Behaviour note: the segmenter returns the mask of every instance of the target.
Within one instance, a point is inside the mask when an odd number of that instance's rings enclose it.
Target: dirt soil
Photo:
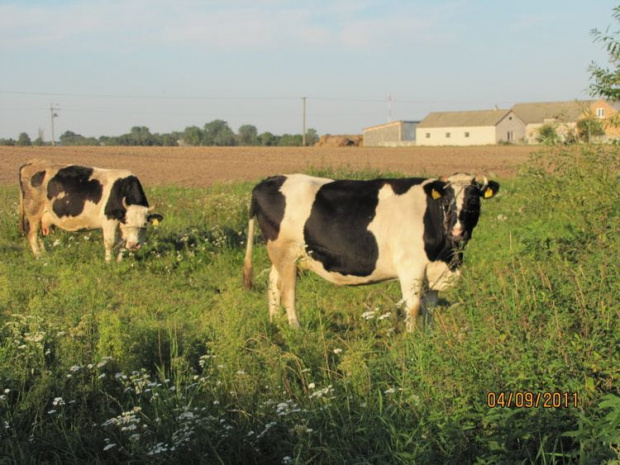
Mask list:
[[[412,176],[438,176],[449,175],[455,172],[465,172],[497,178],[511,177],[516,174],[518,166],[527,161],[531,153],[541,149],[535,146],[430,147],[377,148],[363,147],[157,147],[0,147],[0,185],[17,185],[18,168],[27,161],[36,158],[48,160],[54,163],[76,164],[106,168],[121,168],[130,170],[139,177],[145,186],[167,186],[206,187],[218,182],[251,180],[257,181],[269,175],[293,173],[313,168],[344,168],[348,170],[378,170],[384,172],[396,172]]]

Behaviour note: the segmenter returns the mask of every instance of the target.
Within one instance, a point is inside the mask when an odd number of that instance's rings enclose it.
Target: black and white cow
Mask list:
[[[43,236],[49,235],[51,225],[70,231],[86,229],[102,229],[106,262],[111,260],[114,249],[118,249],[117,260],[121,261],[123,249],[134,251],[139,249],[144,241],[144,233],[149,222],[155,223],[164,219],[161,215],[152,213],[154,207],[150,207],[139,179],[129,171],[97,168],[74,165],[55,165],[39,160],[34,160],[20,167],[19,173],[20,195],[20,230],[27,235],[30,246],[35,256],[39,256],[43,247],[42,241],[38,236],[39,227]],[[120,241],[117,233],[120,228]]]
[[[290,326],[298,327],[299,323],[295,308],[295,290],[298,266],[312,271],[327,280],[339,285],[361,285],[395,279],[399,279],[406,312],[407,331],[414,330],[424,288],[430,290],[425,299],[437,299],[437,292],[451,287],[459,276],[464,246],[471,237],[480,215],[480,199],[493,197],[499,191],[499,183],[492,181],[477,181],[473,175],[459,173],[442,180],[416,178],[394,179],[378,179],[366,181],[326,179],[299,174],[271,177],[256,185],[252,193],[247,243],[244,264],[244,284],[247,289],[252,285],[252,253],[255,217],[267,242],[267,251],[272,264],[269,278],[268,295],[270,320],[276,315],[281,303],[285,306]]]

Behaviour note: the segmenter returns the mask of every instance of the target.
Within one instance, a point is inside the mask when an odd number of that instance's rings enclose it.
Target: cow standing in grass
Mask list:
[[[270,320],[276,315],[282,303],[286,310],[290,326],[300,327],[295,307],[295,291],[298,267],[311,270],[330,282],[340,285],[360,285],[395,279],[399,280],[406,313],[407,331],[414,330],[424,289],[430,290],[424,300],[437,301],[437,292],[451,288],[459,276],[464,246],[471,237],[480,215],[480,199],[493,197],[499,189],[499,184],[493,181],[477,181],[473,175],[459,173],[442,180],[416,178],[394,179],[378,179],[366,181],[334,180],[298,174],[271,177],[256,185],[252,193],[247,245],[244,266],[244,284],[247,289],[252,285],[252,253],[255,217],[267,242],[267,249],[272,265],[269,277],[268,295]]]
[[[139,249],[144,241],[144,234],[148,223],[162,220],[163,216],[152,213],[154,207],[150,207],[138,178],[128,171],[96,168],[73,165],[54,165],[44,161],[34,160],[20,167],[19,174],[20,196],[20,230],[27,235],[30,246],[35,256],[39,256],[44,246],[37,234],[40,228],[43,236],[48,235],[52,225],[71,232],[86,229],[102,229],[106,261],[111,261],[114,249],[118,250],[117,260],[121,261],[123,249],[134,251]],[[120,228],[120,240],[118,233]]]

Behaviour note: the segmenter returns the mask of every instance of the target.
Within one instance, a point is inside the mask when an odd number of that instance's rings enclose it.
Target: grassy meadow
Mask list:
[[[289,330],[285,316],[271,325],[268,320],[266,292],[269,264],[263,244],[254,248],[255,290],[243,291],[241,277],[251,183],[221,185],[208,189],[146,186],[147,195],[166,219],[149,233],[147,246],[121,263],[105,264],[101,232],[67,233],[59,231],[45,240],[49,252],[36,261],[17,227],[18,187],[0,188],[0,465],[54,463],[330,464],[493,463],[620,463],[620,334],[618,148],[581,147],[546,149],[533,157],[516,178],[498,180],[502,186],[498,197],[483,202],[481,219],[465,254],[464,278],[455,289],[443,294],[428,326],[407,334],[397,303],[401,297],[397,282],[341,289],[307,273],[299,280],[297,300],[302,330]],[[367,177],[388,173],[321,171],[320,175]]]

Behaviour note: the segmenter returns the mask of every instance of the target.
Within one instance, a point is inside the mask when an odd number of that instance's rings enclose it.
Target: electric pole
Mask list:
[[[303,113],[302,122],[303,120],[302,129],[302,146],[306,146],[306,101],[307,97],[302,97],[303,105]]]
[[[52,146],[55,146],[55,139],[54,122],[54,118],[58,117],[58,114],[55,112],[59,110],[58,104],[50,104],[51,124],[51,138]]]

